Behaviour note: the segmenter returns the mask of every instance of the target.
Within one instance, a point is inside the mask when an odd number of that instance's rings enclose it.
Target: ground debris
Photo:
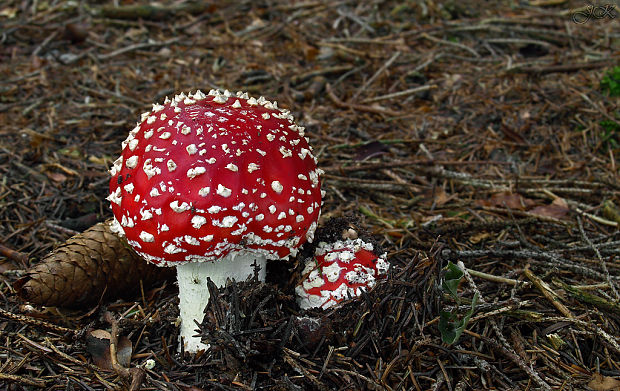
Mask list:
[[[109,311],[133,346],[129,366],[144,389],[169,390],[507,390],[545,388],[572,390],[616,388],[620,375],[620,235],[618,230],[620,111],[611,85],[619,71],[617,6],[589,4],[581,0],[513,2],[445,1],[304,1],[178,2],[167,0],[151,5],[112,1],[54,2],[5,0],[0,6],[0,231],[0,383],[10,390],[111,390],[131,387],[129,378],[95,366],[85,341],[88,330],[112,330],[104,315]],[[108,170],[137,119],[155,103],[182,92],[223,88],[277,100],[279,107],[290,109],[310,140],[325,175],[320,240],[332,240],[353,225],[374,234],[392,266],[390,278],[373,291],[335,310],[299,312],[292,291],[302,258],[269,263],[267,283],[245,281],[218,289],[198,333],[215,344],[212,352],[193,358],[178,355],[177,292],[173,284],[119,301],[104,300],[75,311],[22,304],[14,295],[19,272],[42,258],[84,226],[67,224],[87,217],[108,218]],[[475,297],[481,297],[456,343],[444,344],[439,327],[442,312],[462,317],[470,311]],[[463,280],[453,285],[454,296],[441,288],[449,264],[463,269]],[[308,245],[299,256],[312,256],[313,248]],[[360,214],[358,220],[329,220]]]
[[[421,254],[412,259],[398,277],[379,284],[374,290],[329,311],[311,310],[300,313],[291,295],[286,295],[276,285],[252,280],[229,284],[222,288],[211,287],[212,294],[204,321],[200,326],[203,342],[211,344],[213,348],[200,359],[196,370],[211,373],[223,362],[230,372],[228,378],[248,383],[255,379],[256,386],[269,387],[276,383],[289,383],[306,390],[357,389],[383,389],[382,382],[388,382],[406,372],[404,351],[414,350],[415,339],[408,337],[431,314],[437,303],[423,303],[424,298],[432,295],[426,289],[435,289],[428,282],[437,271],[434,262]],[[393,362],[380,375],[368,369],[377,367],[382,362]],[[381,314],[393,314],[387,318]],[[330,235],[318,232],[320,236]]]

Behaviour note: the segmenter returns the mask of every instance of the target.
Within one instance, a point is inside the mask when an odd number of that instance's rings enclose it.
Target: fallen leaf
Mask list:
[[[462,83],[463,76],[459,74],[446,74],[444,80],[444,85],[446,89],[446,90],[450,90],[454,88],[458,88]]]
[[[200,388],[193,386],[189,386],[179,385],[180,388],[184,391],[206,391],[202,388]]]
[[[588,384],[588,387],[595,391],[620,391],[620,380],[612,377],[606,376],[600,375],[602,374],[594,373],[592,378]]]
[[[487,232],[483,232],[473,235],[469,238],[469,242],[473,244],[476,244],[480,242],[485,239],[489,238],[491,235]]]
[[[89,332],[86,338],[86,350],[91,354],[94,364],[103,369],[111,369],[109,345],[110,339],[110,333],[104,330],[94,330]]]
[[[62,183],[66,181],[68,179],[67,176],[61,173],[53,172],[46,172],[46,176],[53,181],[58,183]]]
[[[359,161],[363,161],[377,156],[385,153],[389,151],[389,148],[384,144],[378,141],[372,141],[361,146],[357,148],[357,153],[353,160]]]
[[[83,23],[67,23],[65,26],[64,37],[70,41],[75,44],[84,42],[88,36],[89,31],[90,29],[90,25]]]
[[[434,199],[436,206],[440,207],[441,206],[448,202],[450,198],[446,192],[440,187],[436,187],[434,196],[435,195]]]
[[[541,216],[554,218],[559,219],[563,218],[570,210],[565,200],[558,197],[551,204],[537,207],[532,209],[529,213],[535,214]]]
[[[527,110],[523,110],[519,113],[519,117],[523,120],[526,120],[531,118],[531,114],[529,110],[525,109]]]
[[[434,207],[441,207],[453,198],[446,193],[443,188],[439,187],[434,187],[427,190],[423,193],[423,198],[421,201],[423,205],[431,206],[434,205]]]
[[[508,192],[500,192],[502,193],[497,193],[491,196],[490,200],[479,200],[478,203],[483,206],[506,207],[515,210],[524,210],[536,204],[533,200],[522,197],[520,194]]]
[[[556,205],[564,208],[569,209],[569,207],[566,201],[562,198],[558,197],[557,199],[556,197],[552,203],[552,205]]]
[[[8,258],[1,261],[0,262],[0,274],[5,272],[7,271],[19,269],[20,268],[13,264]]]
[[[110,351],[110,343],[111,335],[106,330],[91,330],[87,336],[87,345],[86,350],[91,354],[94,364],[103,369],[112,370],[112,365]],[[132,342],[125,336],[118,337],[117,360],[119,364],[125,367],[129,367],[132,351]]]
[[[0,11],[0,17],[6,17],[10,19],[12,19],[16,17],[18,10],[18,8],[14,7],[8,7],[1,10]]]
[[[501,125],[501,129],[504,135],[508,140],[523,144],[527,144],[527,140],[523,137],[517,129],[513,129],[512,127],[502,123]]]
[[[94,155],[90,155],[88,158],[88,160],[89,162],[105,166],[108,166],[110,161],[114,160],[112,159],[108,156],[99,157]]]

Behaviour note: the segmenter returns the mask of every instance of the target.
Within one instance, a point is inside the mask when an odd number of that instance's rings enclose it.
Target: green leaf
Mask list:
[[[600,84],[601,90],[609,96],[612,97],[620,96],[620,66],[616,66],[608,71],[604,77],[601,80]]]
[[[446,272],[443,279],[442,284],[442,288],[450,294],[454,298],[458,301],[457,289],[460,282],[464,275],[463,271],[456,265],[449,261],[447,266],[445,268]]]
[[[607,120],[603,120],[598,123],[607,131],[612,132],[620,131],[620,123],[619,123],[615,121]]]
[[[599,123],[603,129],[601,136],[601,140],[603,144],[608,146],[614,149],[618,147],[618,143],[620,140],[619,135],[620,137],[620,123],[614,121],[608,120],[604,120],[599,122]]]
[[[440,311],[440,318],[438,327],[441,334],[442,341],[449,345],[453,344],[458,340],[465,329],[469,321],[475,310],[478,299],[478,294],[476,293],[471,303],[471,307],[461,319],[454,313],[446,311]]]

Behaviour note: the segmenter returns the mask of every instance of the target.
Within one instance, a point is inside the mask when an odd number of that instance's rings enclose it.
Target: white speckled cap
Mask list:
[[[142,115],[141,120],[122,144],[122,154],[112,165],[109,198],[115,218],[113,229],[127,238],[129,244],[147,260],[160,265],[165,265],[196,261],[213,261],[237,251],[255,251],[270,259],[285,258],[307,240],[312,240],[321,208],[320,171],[302,127],[297,126],[289,112],[262,98],[254,99],[243,93],[235,94],[213,90],[209,93],[181,94],[153,106],[152,111]]]
[[[321,308],[326,309],[335,305],[350,297],[360,296],[362,291],[372,289],[379,279],[385,278],[389,267],[385,253],[379,256],[374,253],[372,244],[367,243],[360,239],[347,239],[330,243],[320,242],[315,252],[315,256],[307,261],[303,273],[303,279],[296,287],[297,302],[302,309],[315,308]]]

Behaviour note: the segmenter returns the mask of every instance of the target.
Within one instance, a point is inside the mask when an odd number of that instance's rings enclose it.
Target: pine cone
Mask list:
[[[140,279],[145,289],[174,276],[174,268],[158,267],[147,262],[133,251],[126,241],[110,231],[109,220],[95,225],[84,232],[73,236],[28,270],[25,276],[14,282],[14,287],[21,298],[34,303],[47,306],[78,307],[96,303],[101,299],[108,300],[121,297],[130,297],[140,292]]]

